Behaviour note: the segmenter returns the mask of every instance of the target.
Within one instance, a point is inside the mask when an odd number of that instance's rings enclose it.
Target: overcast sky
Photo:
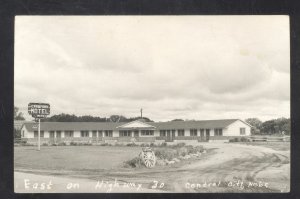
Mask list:
[[[177,118],[202,120],[209,119],[240,118],[259,117],[262,121],[280,117],[289,117],[290,107],[290,80],[289,21],[288,16],[96,16],[16,16],[15,27],[15,105],[19,107],[27,119],[31,119],[27,112],[28,102],[43,102],[51,104],[51,115],[63,113],[80,115],[107,116],[118,114],[133,118],[140,115],[140,108],[144,108],[143,115],[157,121],[165,121]]]

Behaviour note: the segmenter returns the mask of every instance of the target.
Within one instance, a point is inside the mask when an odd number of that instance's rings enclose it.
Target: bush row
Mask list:
[[[235,137],[237,138],[230,139],[229,142],[249,142],[250,141],[249,138],[243,137]]]
[[[204,152],[204,150],[203,146],[199,146],[185,145],[185,143],[179,143],[175,145],[165,146],[167,145],[161,145],[154,147],[153,148],[155,155],[157,159],[166,160],[170,161],[178,157],[183,157],[187,155],[192,154],[200,153]],[[132,159],[124,162],[124,167],[134,168],[144,166],[140,157],[136,157]]]
[[[169,147],[167,147],[155,148],[154,150],[156,158],[163,159],[172,160],[172,159],[180,156],[184,156],[189,154],[202,153],[204,150],[203,146],[196,146],[196,147],[189,145],[185,146],[176,145]]]

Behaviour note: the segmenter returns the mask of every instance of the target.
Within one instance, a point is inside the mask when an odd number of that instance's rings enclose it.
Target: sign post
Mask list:
[[[28,106],[28,113],[37,120],[38,120],[38,149],[40,152],[40,119],[45,118],[50,114],[50,104],[42,103],[29,103]]]
[[[38,127],[38,149],[40,152],[40,119],[38,119],[38,124],[39,122]]]

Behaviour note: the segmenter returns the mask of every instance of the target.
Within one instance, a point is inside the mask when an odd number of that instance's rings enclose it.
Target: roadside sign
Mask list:
[[[29,103],[28,106],[28,113],[37,120],[38,120],[38,150],[40,150],[40,119],[45,118],[50,114],[50,104],[44,103]]]
[[[42,118],[46,118],[50,113],[50,104],[44,103],[29,103],[28,106],[28,113],[33,117],[37,119]]]

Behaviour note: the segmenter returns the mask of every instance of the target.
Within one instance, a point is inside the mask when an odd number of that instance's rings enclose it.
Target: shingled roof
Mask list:
[[[117,123],[109,122],[42,122],[41,125],[41,130],[46,131],[54,131],[58,130],[65,131],[70,130],[75,131],[88,130],[92,131],[93,130],[118,130],[116,127],[120,126],[127,123],[121,122]],[[194,128],[198,129],[203,128],[203,129],[208,128],[224,128],[228,126],[239,119],[225,119],[221,120],[212,120],[190,121],[182,121],[160,122],[144,122],[155,127],[160,130],[167,129],[187,129]],[[37,123],[23,123],[28,131],[37,131],[38,127]],[[248,125],[250,124],[243,122]]]

